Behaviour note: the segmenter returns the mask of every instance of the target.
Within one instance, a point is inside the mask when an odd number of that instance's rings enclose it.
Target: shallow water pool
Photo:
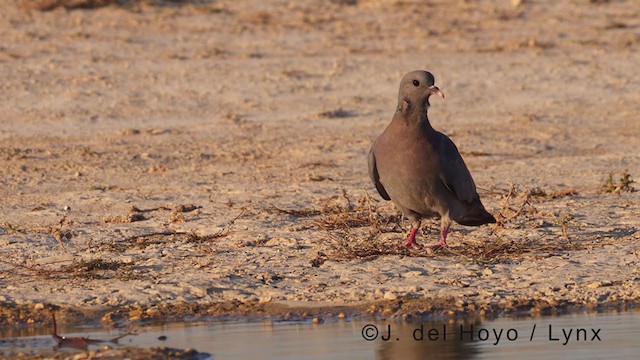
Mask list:
[[[539,359],[543,358],[618,359],[638,359],[640,352],[640,311],[630,312],[577,314],[549,317],[503,317],[490,321],[428,321],[418,322],[368,321],[363,319],[339,320],[316,324],[309,322],[246,322],[176,323],[160,326],[145,326],[137,328],[138,335],[123,338],[118,346],[194,348],[199,351],[209,353],[213,359],[450,359]],[[48,334],[48,328],[21,332],[0,331],[0,353],[6,357],[19,352],[38,354],[52,353],[55,344]],[[62,336],[73,337],[83,336],[95,339],[108,339],[120,335],[123,331],[62,327],[59,331]],[[75,349],[59,349],[67,352],[80,351]]]

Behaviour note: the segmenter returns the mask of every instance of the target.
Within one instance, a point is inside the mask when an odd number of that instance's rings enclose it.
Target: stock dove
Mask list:
[[[441,217],[441,234],[439,242],[436,246],[447,246],[446,240],[449,229],[453,221],[465,226],[477,226],[496,222],[495,218],[486,211],[478,195],[474,181],[455,144],[445,135],[433,129],[427,116],[430,95],[438,95],[444,99],[443,93],[434,85],[435,79],[431,73],[419,70],[411,72],[404,76],[400,84],[397,109],[392,121],[384,131],[374,142],[368,156],[369,175],[382,198],[392,201],[412,223],[411,232],[404,246],[417,245],[415,238],[423,218],[437,216]]]

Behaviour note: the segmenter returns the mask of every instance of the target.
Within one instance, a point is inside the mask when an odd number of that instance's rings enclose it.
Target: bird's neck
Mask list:
[[[429,105],[428,98],[426,101],[420,102],[414,102],[406,100],[400,100],[396,112],[396,118],[401,119],[405,126],[414,127],[418,127],[424,131],[430,132],[435,131],[430,124],[427,113]]]

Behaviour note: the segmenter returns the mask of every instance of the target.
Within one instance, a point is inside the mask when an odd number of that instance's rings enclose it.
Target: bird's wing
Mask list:
[[[386,200],[391,200],[388,194],[380,181],[380,178],[377,169],[375,157],[372,147],[369,153],[368,158],[368,168],[370,177],[381,197]]]
[[[474,181],[456,146],[451,139],[442,133],[438,133],[440,137],[439,147],[438,151],[439,155],[440,177],[446,187],[461,201],[470,203],[479,198]]]

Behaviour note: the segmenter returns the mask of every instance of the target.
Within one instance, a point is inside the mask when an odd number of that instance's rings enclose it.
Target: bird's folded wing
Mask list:
[[[381,197],[386,200],[390,200],[390,197],[383,186],[380,181],[379,175],[377,170],[375,156],[372,148],[369,153],[368,158],[368,168],[370,177]]]
[[[440,178],[448,189],[461,201],[470,203],[479,198],[474,181],[456,146],[451,139],[439,132],[440,138],[440,145],[438,150],[440,170]]]

